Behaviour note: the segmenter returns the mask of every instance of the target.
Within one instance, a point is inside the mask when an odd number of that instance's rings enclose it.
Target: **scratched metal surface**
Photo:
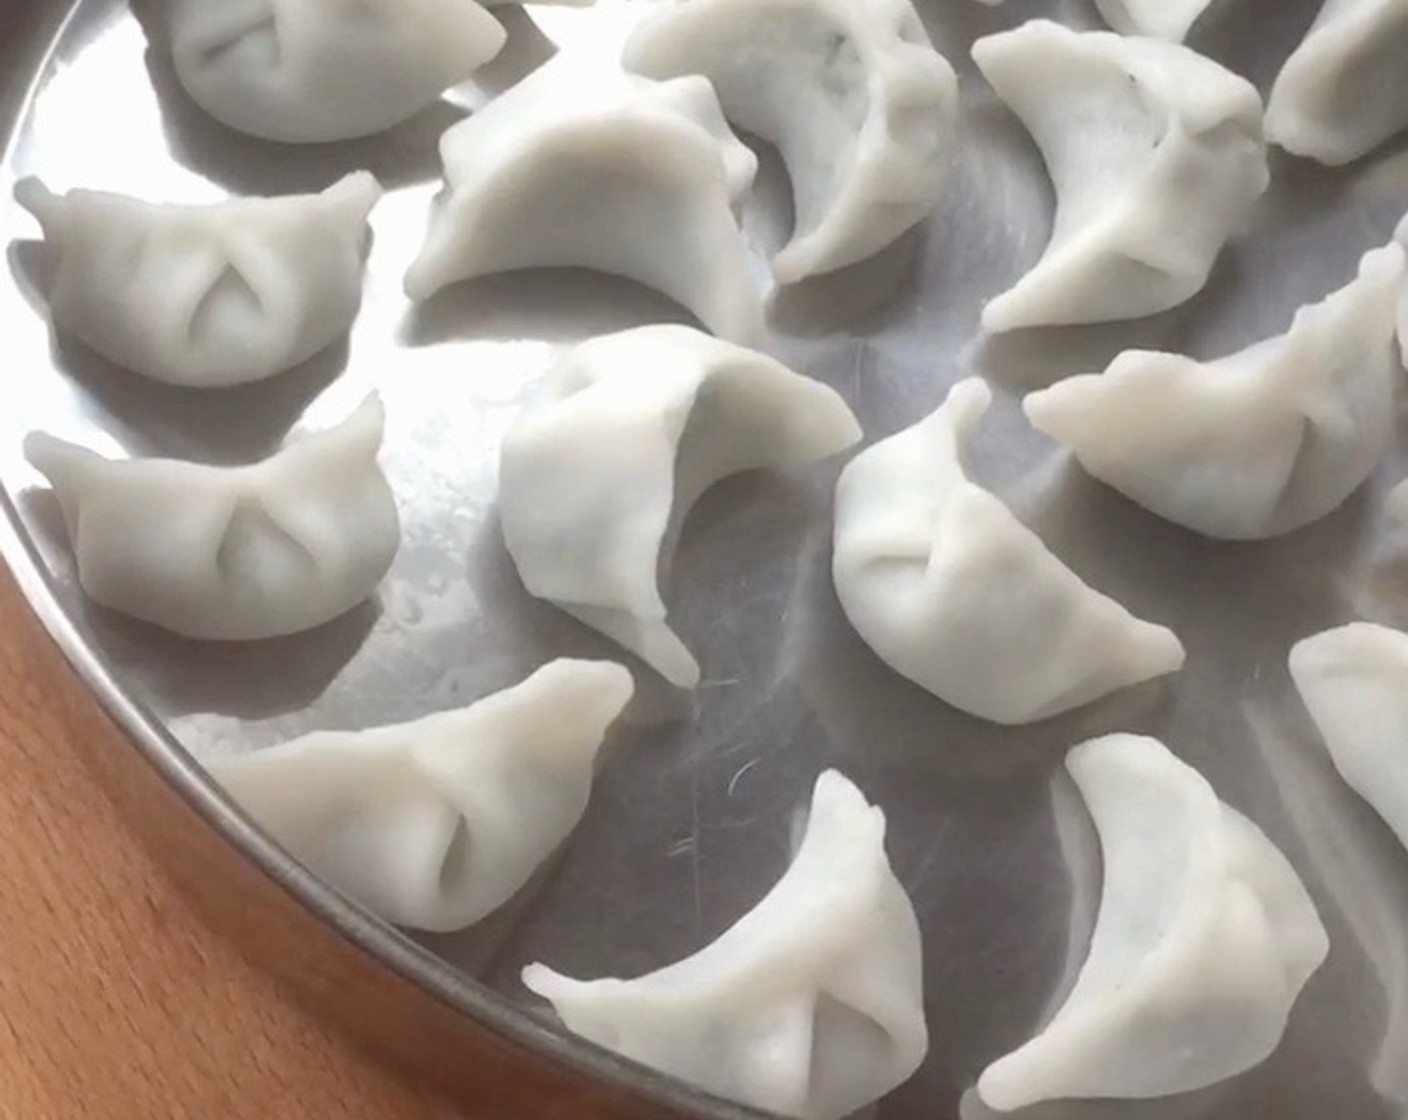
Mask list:
[[[997,11],[963,0],[919,0],[930,30],[964,75],[965,137],[951,188],[928,225],[874,262],[774,301],[771,351],[846,395],[874,440],[918,420],[961,375],[988,375],[1000,402],[979,443],[979,473],[1079,571],[1143,616],[1174,626],[1190,649],[1187,672],[1034,728],[1004,731],[961,716],[887,672],[846,627],[827,578],[831,466],[797,478],[741,477],[708,494],[686,524],[670,588],[677,626],[706,669],[697,701],[683,704],[649,688],[605,766],[590,812],[561,858],[506,912],[464,935],[421,941],[512,1003],[527,1003],[516,972],[534,958],[574,974],[637,974],[699,947],[751,905],[785,868],[791,829],[819,770],[838,765],[889,812],[891,853],[927,934],[926,987],[933,1048],[923,1072],[879,1108],[889,1120],[951,1118],[984,1064],[1031,1034],[1071,980],[1090,930],[1100,867],[1088,824],[1058,768],[1064,749],[1093,733],[1130,728],[1159,734],[1263,827],[1298,866],[1322,909],[1335,949],[1297,1008],[1282,1050],[1258,1071],[1208,1091],[1157,1103],[1037,1108],[1033,1118],[1369,1120],[1403,1115],[1408,1090],[1408,860],[1366,808],[1338,784],[1290,694],[1283,661],[1292,639],[1357,616],[1408,625],[1407,543],[1387,531],[1379,500],[1398,463],[1323,523],[1274,544],[1217,545],[1160,522],[1077,473],[1020,422],[1020,393],[1104,363],[1126,345],[1178,348],[1211,357],[1283,328],[1296,306],[1344,283],[1361,251],[1386,240],[1408,201],[1408,157],[1401,146],[1340,174],[1276,159],[1276,183],[1247,234],[1227,253],[1206,293],[1182,310],[1140,323],[985,340],[976,323],[982,299],[1006,287],[1039,253],[1050,223],[1051,193],[1024,132],[990,99],[966,58],[973,38],[1046,10],[1083,26],[1096,22],[1083,2],[1014,2]],[[609,51],[645,3],[600,0],[597,9],[510,11],[511,47],[474,85],[384,138],[323,148],[279,149],[223,131],[184,99],[137,13],[116,0],[82,0],[48,57],[39,4],[20,2],[19,31],[0,47],[0,120],[18,115],[0,177],[0,233],[9,266],[0,282],[0,334],[9,389],[0,424],[0,480],[85,647],[198,756],[258,748],[308,729],[382,723],[461,703],[509,683],[559,653],[613,656],[614,648],[525,595],[503,550],[493,510],[496,446],[522,395],[564,342],[682,313],[644,289],[583,274],[525,275],[472,283],[415,309],[400,294],[399,278],[417,245],[438,177],[435,140],[447,125],[551,55],[555,44]],[[18,452],[22,433],[38,427],[108,450],[243,463],[272,451],[291,428],[339,419],[374,385],[390,414],[385,462],[404,511],[405,545],[378,601],[309,636],[242,647],[196,646],[89,607],[77,593],[56,512]],[[350,341],[266,386],[207,396],[145,384],[46,328],[32,222],[8,200],[16,176],[184,201],[317,188],[361,166],[376,171],[391,192],[376,214],[368,300]],[[1253,78],[1263,89],[1313,16],[1313,0],[1223,0],[1198,28],[1193,43]],[[746,223],[761,251],[778,245],[788,226],[785,178],[768,159]]]

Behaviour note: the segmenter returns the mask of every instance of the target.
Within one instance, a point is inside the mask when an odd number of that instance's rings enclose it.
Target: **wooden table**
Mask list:
[[[456,1114],[447,1105],[404,1084],[302,1009],[201,921],[132,838],[81,759],[84,751],[127,748],[121,741],[93,742],[94,736],[112,734],[70,698],[71,685],[7,573],[0,576],[0,1116],[8,1120],[343,1120],[446,1120]]]

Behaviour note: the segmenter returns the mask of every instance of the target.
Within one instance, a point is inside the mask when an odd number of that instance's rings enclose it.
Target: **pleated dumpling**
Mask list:
[[[699,73],[710,79],[731,122],[777,146],[791,174],[797,219],[793,238],[774,260],[774,273],[781,284],[836,270],[871,256],[928,215],[938,204],[948,168],[957,112],[958,84],[952,67],[933,47],[910,0],[675,0],[640,28],[626,49],[626,67],[658,79]]]
[[[175,71],[183,87],[201,108],[228,127],[265,139],[295,143],[337,141],[379,133],[414,116],[499,53],[507,36],[501,24],[473,0],[169,0],[169,31]]]
[[[518,685],[459,710],[439,713],[408,724],[354,732],[319,732],[275,747],[213,760],[208,767],[229,796],[294,856],[351,898],[396,925],[447,933],[478,921],[510,899],[573,830],[588,805],[595,760],[607,732],[634,693],[630,672],[610,662],[557,660]]]
[[[1045,160],[1057,197],[1052,237],[1041,259],[1013,288],[989,301],[982,322],[989,332],[1139,318],[1176,307],[1203,289],[1217,256],[1269,184],[1259,95],[1250,83],[1180,44],[1103,32],[1078,32],[1038,19],[976,42],[972,55],[988,81],[1030,131]]]
[[[978,1090],[988,1107],[1009,1112],[1046,1100],[1078,1098],[1155,1098],[1203,1088],[1252,1069],[1277,1049],[1300,991],[1328,955],[1328,938],[1312,901],[1292,866],[1255,825],[1219,800],[1209,783],[1155,740],[1132,735],[1114,735],[1077,746],[1066,762],[1099,831],[1105,881],[1089,955],[1066,1002],[1036,1038],[990,1066],[979,1079]]]
[[[1261,539],[1297,529],[1330,513],[1367,479],[1392,444],[1398,384],[1403,377],[1395,323],[1404,277],[1404,251],[1395,244],[1364,256],[1357,279],[1319,304],[1301,309],[1289,331],[1224,359],[1203,363],[1175,354],[1135,351],[1121,354],[1105,373],[1072,378],[1026,398],[1025,409],[1034,426],[1070,448],[1087,471],[1162,517],[1215,538]]]
[[[380,401],[373,396],[339,427],[299,439],[268,460],[248,467],[221,468],[165,459],[113,461],[43,433],[32,433],[24,444],[27,458],[51,483],[61,505],[84,591],[99,604],[192,638],[220,640],[257,640],[305,631],[340,616],[368,598],[386,574],[400,545],[400,525],[392,491],[377,462],[385,422]]]
[[[860,440],[860,429],[851,411],[832,389],[795,373],[770,358],[682,326],[663,325],[635,329],[587,341],[565,354],[506,437],[501,456],[499,507],[506,543],[529,592],[546,599],[638,655],[676,686],[693,687],[701,677],[697,661],[670,628],[658,581],[665,538],[705,490],[726,476],[750,469],[800,466],[838,453]]]
[[[1296,643],[1289,656],[1290,672],[1301,697],[1324,740],[1339,773],[1352,788],[1374,808],[1408,849],[1408,634],[1382,626],[1360,622],[1321,633]]]
[[[1114,601],[1085,584],[996,498],[966,478],[962,458],[971,433],[990,405],[991,391],[980,379],[956,384],[942,407],[919,424],[865,450],[846,467],[837,486],[833,575],[841,605],[858,634],[890,667],[959,709],[1001,724],[1024,724],[1053,716],[1121,689],[1180,669],[1185,651],[1171,630],[1138,619]]]
[[[791,866],[770,893],[723,935],[691,957],[638,979],[572,980],[538,964],[524,970],[525,985],[551,1002],[571,1032],[732,1101],[805,1120],[840,1120],[894,1089],[917,1071],[929,1047],[924,1015],[920,931],[910,900],[891,869],[884,850],[885,818],[846,778],[832,770],[818,779],[805,834]]]
[[[580,267],[623,276],[660,291],[694,314],[712,333],[732,341],[755,343],[763,333],[763,306],[733,206],[755,177],[757,159],[730,131],[708,80],[698,77],[660,82],[560,55],[446,133],[441,142],[448,192],[432,219],[426,242],[405,279],[410,297],[422,301],[450,284],[496,273],[540,267]]]
[[[1408,48],[1408,0],[1326,0],[1310,32],[1282,69],[1268,100],[1266,119],[1267,139],[1293,153],[1331,165],[1342,165],[1364,156],[1408,126],[1408,73],[1402,63]]]
[[[218,388],[260,380],[293,368],[348,332],[361,306],[368,215],[383,193],[374,177],[364,172],[351,175],[317,195],[241,199],[205,206],[153,204],[114,194],[84,190],[56,196],[35,180],[23,180],[16,189],[17,200],[40,220],[53,276],[49,300],[53,321],[112,362],[156,380],[192,388]]]

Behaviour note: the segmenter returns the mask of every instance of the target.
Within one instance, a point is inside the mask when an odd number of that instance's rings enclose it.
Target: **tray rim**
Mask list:
[[[643,1104],[678,1115],[725,1120],[761,1120],[772,1114],[720,1098],[552,1025],[445,962],[395,927],[344,896],[299,863],[226,796],[197,760],[128,688],[88,644],[66,610],[10,491],[0,486],[0,554],[31,613],[88,695],[121,733],[125,743],[172,793],[220,840],[326,930],[423,994],[534,1056],[554,1063],[563,1071],[630,1094]],[[22,127],[67,35],[88,0],[68,0],[57,19],[44,19],[45,0],[19,0],[39,13],[35,29],[25,28],[9,45],[10,53],[25,58],[25,37],[36,32],[45,45],[29,66],[16,59],[13,98],[8,106],[0,102],[0,166],[10,162]]]

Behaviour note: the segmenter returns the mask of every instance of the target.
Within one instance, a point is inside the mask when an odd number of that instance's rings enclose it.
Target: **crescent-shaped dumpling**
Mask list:
[[[712,333],[747,345],[763,335],[762,299],[732,207],[756,175],[757,159],[730,131],[708,81],[699,77],[659,82],[560,55],[446,133],[441,142],[448,192],[434,216],[425,244],[405,279],[410,297],[422,301],[449,284],[491,274],[536,267],[583,267],[626,277],[661,291],[694,314]]]
[[[395,925],[446,933],[477,922],[512,897],[573,830],[587,807],[596,757],[608,730],[635,690],[628,670],[608,662],[557,660],[517,685],[459,710],[435,714],[412,723],[354,732],[317,732],[275,747],[211,760],[209,770],[228,795],[290,853],[345,894]]]
[[[368,598],[386,574],[399,546],[401,528],[391,488],[376,462],[385,423],[381,403],[374,395],[339,427],[300,439],[263,463],[226,469],[166,459],[113,461],[43,433],[32,433],[25,442],[26,457],[51,483],[60,502],[84,591],[99,604],[195,639],[257,640],[305,631],[336,618]]]
[[[1116,31],[1128,35],[1144,36],[1181,43],[1186,39],[1193,26],[1210,5],[1211,0],[1094,0],[1095,5],[1107,24]],[[1000,4],[1004,0],[980,0],[990,6]]]
[[[771,359],[682,326],[661,325],[636,329],[588,341],[569,351],[549,374],[541,392],[509,430],[502,449],[499,506],[506,543],[527,588],[632,651],[676,685],[691,688],[699,682],[700,666],[666,622],[667,610],[657,585],[664,539],[704,491],[724,477],[749,469],[797,467],[838,453],[860,440],[860,426],[834,390],[793,372]]]
[[[1200,17],[1209,7],[1211,0],[1096,0],[1096,6],[1104,19],[1115,31],[1128,35],[1146,36],[1176,42],[1182,42]]]
[[[626,49],[626,68],[660,79],[700,73],[712,81],[729,120],[778,147],[792,178],[796,218],[794,236],[774,260],[774,275],[783,285],[847,266],[873,255],[932,212],[939,200],[948,167],[957,110],[958,84],[953,69],[933,47],[910,0],[678,0],[641,26]]]
[[[989,82],[1030,131],[1045,160],[1057,197],[1052,237],[1041,259],[1012,289],[988,302],[982,323],[989,332],[1138,318],[1173,308],[1201,291],[1223,246],[1269,184],[1259,95],[1249,82],[1181,45],[1105,32],[1076,32],[1049,21],[1037,20],[975,42],[972,56]]]
[[[956,384],[942,407],[917,425],[866,450],[845,467],[837,487],[833,574],[840,603],[856,631],[888,665],[953,706],[996,723],[1024,725],[1078,707],[1116,690],[1178,670],[1185,651],[1172,631],[1137,619],[1116,602],[1086,585],[993,495],[968,480],[961,459],[972,432],[990,405],[991,392],[979,378]]]
[[[1291,152],[1330,165],[1342,165],[1363,156],[1408,127],[1408,74],[1402,62],[1408,47],[1408,0],[1326,0],[1313,27],[1282,69],[1268,99],[1266,122],[1267,139]]]
[[[257,381],[291,369],[347,333],[360,309],[368,215],[383,193],[373,175],[354,173],[317,195],[240,199],[204,206],[153,204],[106,192],[76,191],[59,197],[31,178],[16,186],[16,199],[40,220],[53,279],[48,301],[54,322],[118,365],[162,382],[193,388],[217,388]]]
[[[259,137],[282,142],[323,142],[343,140],[381,132],[412,117],[497,55],[507,38],[503,26],[474,0],[170,0],[168,7],[174,68],[183,87],[201,108],[228,127]]]
[[[1319,304],[1301,309],[1288,332],[1223,359],[1203,363],[1175,354],[1131,350],[1119,356],[1105,373],[1072,378],[1026,398],[1025,409],[1033,425],[1073,451],[1086,470],[1160,516],[1213,537],[1242,540],[1263,538],[1295,530],[1332,512],[1369,477],[1392,443],[1398,382],[1403,378],[1394,322],[1404,281],[1404,251],[1395,244],[1364,256],[1357,279]]]
[[[923,1007],[921,934],[910,900],[891,869],[884,850],[885,818],[843,775],[831,770],[817,780],[806,831],[791,867],[766,897],[714,942],[687,959],[637,979],[573,980],[537,963],[523,971],[524,985],[550,1001],[570,1031],[729,1100],[805,1120],[837,1120],[863,1108],[907,1080],[918,1069],[929,1047]]]
[[[1071,752],[1066,766],[1083,794],[1099,835],[1104,865],[1104,885],[1090,952],[1069,997],[1039,1036],[986,1069],[977,1086],[984,1103],[1000,1111],[1014,1111],[1042,1101],[1073,1098],[1153,1098],[1199,1089],[1242,1073],[1266,1059],[1279,1045],[1296,998],[1328,954],[1328,938],[1312,901],[1291,865],[1254,824],[1220,801],[1208,782],[1154,739],[1122,734],[1086,742]]]
[[[1336,767],[1347,783],[1379,813],[1404,846],[1408,848],[1408,634],[1374,624],[1356,623],[1304,639],[1291,649],[1289,669],[1300,695],[1326,743]]]

